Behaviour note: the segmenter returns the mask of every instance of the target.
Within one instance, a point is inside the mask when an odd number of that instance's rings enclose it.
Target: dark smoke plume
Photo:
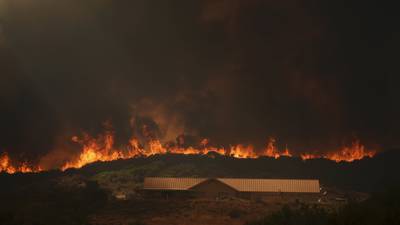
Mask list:
[[[399,19],[394,7],[387,4],[351,1],[329,1],[208,0],[134,1],[106,0],[0,0],[0,148],[15,156],[36,158],[49,152],[69,148],[70,137],[84,131],[94,134],[101,132],[103,121],[112,121],[119,142],[126,142],[136,132],[144,125],[151,126],[153,134],[167,141],[182,135],[205,137],[223,145],[242,143],[263,146],[269,137],[276,137],[278,142],[298,151],[313,149],[327,150],[335,148],[357,135],[367,146],[386,148],[399,145],[400,109],[399,99],[400,95],[397,60],[399,33],[395,30]]]

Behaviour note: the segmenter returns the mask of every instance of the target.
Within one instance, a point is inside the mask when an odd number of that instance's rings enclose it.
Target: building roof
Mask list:
[[[199,185],[199,184],[211,179],[217,180],[227,185],[240,192],[276,192],[299,193],[319,193],[320,189],[319,180],[288,179],[249,179],[227,178],[168,178],[153,177],[149,178],[145,178],[144,185],[144,189],[151,190],[189,190],[195,186]]]
[[[222,179],[217,179],[228,185],[241,192],[277,192],[310,193],[319,193],[320,189],[319,182],[318,180],[310,180],[288,179],[237,179],[226,178]]]
[[[201,183],[207,180],[207,178],[165,178],[155,177],[151,177],[149,178],[145,178],[144,183],[144,189],[163,190],[188,190],[192,187]]]

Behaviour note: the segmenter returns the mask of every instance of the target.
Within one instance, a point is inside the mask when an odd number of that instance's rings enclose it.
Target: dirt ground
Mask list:
[[[282,203],[268,203],[260,201],[257,202],[239,199],[209,200],[211,199],[193,199],[191,200],[149,200],[116,202],[108,206],[91,217],[91,223],[94,225],[137,225],[141,224],[152,225],[202,225],[206,224],[213,225],[241,225],[245,223],[262,217],[269,213],[281,209]]]
[[[306,198],[299,198],[295,196],[280,196],[276,195],[257,200],[247,200],[239,198],[231,197],[223,199],[202,199],[198,198],[192,199],[134,199],[122,201],[113,200],[108,203],[106,207],[92,215],[90,220],[92,225],[242,225],[249,221],[253,221],[261,218],[282,208],[283,204],[295,207],[304,204],[316,204],[328,210],[334,209],[346,203],[348,198],[357,201],[361,201],[367,199],[368,195],[364,193],[352,192],[344,192],[334,188],[330,188],[325,192],[318,196],[313,196]]]

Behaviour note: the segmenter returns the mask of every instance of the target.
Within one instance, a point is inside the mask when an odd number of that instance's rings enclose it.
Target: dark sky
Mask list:
[[[399,52],[400,48],[399,15],[397,8],[382,1],[366,1],[338,0],[334,1],[300,0],[276,1],[266,0],[178,0],[0,0],[0,148],[17,155],[38,156],[55,149],[71,135],[86,131],[96,134],[104,121],[111,120],[122,143],[131,135],[130,119],[132,115],[154,118],[166,139],[183,132],[209,138],[220,144],[252,143],[258,145],[264,144],[269,136],[277,137],[279,143],[288,145],[298,151],[336,148],[355,136],[368,146],[387,148],[400,146],[400,103]]]

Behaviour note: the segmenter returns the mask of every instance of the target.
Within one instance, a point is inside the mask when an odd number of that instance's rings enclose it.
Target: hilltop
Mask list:
[[[337,163],[330,160],[322,159],[302,160],[298,158],[281,157],[277,159],[264,157],[253,159],[239,159],[211,153],[207,155],[181,155],[177,154],[155,155],[150,157],[138,158],[108,162],[97,162],[78,169],[70,169],[64,172],[58,171],[49,171],[36,174],[18,174],[12,175],[0,174],[0,180],[7,180],[8,185],[13,186],[14,182],[22,182],[73,176],[95,182],[107,190],[116,191],[133,191],[141,186],[145,176],[176,177],[226,177],[249,178],[280,178],[319,179],[322,186],[337,187],[343,189],[367,192],[376,191],[392,184],[399,183],[400,179],[396,173],[400,168],[397,162],[400,157],[400,151],[392,150],[377,155],[373,158],[366,158],[352,162],[343,162]]]

